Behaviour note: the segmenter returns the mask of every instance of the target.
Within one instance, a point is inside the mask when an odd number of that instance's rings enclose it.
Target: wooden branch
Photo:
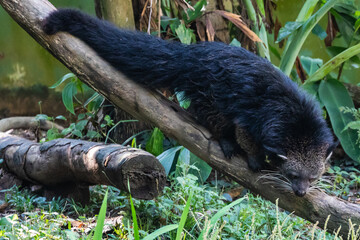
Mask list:
[[[349,227],[347,223],[350,218],[354,224],[360,225],[360,205],[349,203],[315,190],[304,197],[297,197],[291,192],[285,192],[276,184],[268,183],[258,177],[261,175],[250,171],[244,159],[237,157],[230,160],[225,159],[217,142],[212,139],[210,133],[194,121],[182,110],[157,93],[150,91],[127,79],[99,57],[87,46],[79,40],[65,33],[60,33],[53,36],[48,36],[43,33],[40,26],[42,20],[55,9],[47,0],[0,0],[0,3],[9,14],[31,35],[43,46],[62,62],[83,81],[102,94],[114,104],[128,112],[138,119],[145,120],[158,127],[168,136],[174,138],[181,144],[216,169],[228,175],[245,187],[273,202],[279,199],[279,206],[314,223],[318,221],[320,226],[324,226],[327,216],[331,215],[326,228],[332,231],[342,226],[341,233],[347,235]]]
[[[128,182],[132,196],[141,199],[152,199],[161,193],[166,183],[166,174],[164,168],[156,158],[151,154],[139,149],[125,147],[116,144],[108,145],[100,143],[69,139],[58,139],[40,144],[21,138],[0,132],[0,158],[4,159],[4,163],[5,169],[22,179],[34,183],[49,186],[54,186],[66,183],[79,183],[87,185],[93,185],[98,184],[111,185],[128,192]]]
[[[52,128],[56,128],[60,131],[64,129],[63,127],[57,124],[50,121],[44,120],[37,121],[34,117],[11,117],[9,118],[5,118],[0,120],[0,132],[5,132],[11,129],[25,128],[26,129],[32,128],[36,128],[38,127],[43,130],[48,130]]]

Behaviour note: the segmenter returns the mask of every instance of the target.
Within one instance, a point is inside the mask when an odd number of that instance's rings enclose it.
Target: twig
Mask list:
[[[150,36],[151,21],[152,13],[152,6],[153,0],[150,0],[150,11],[149,16],[148,27],[147,32]]]

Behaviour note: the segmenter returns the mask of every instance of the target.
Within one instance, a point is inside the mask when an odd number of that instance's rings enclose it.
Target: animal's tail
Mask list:
[[[188,46],[179,43],[166,41],[146,34],[141,32],[119,29],[110,23],[90,16],[73,9],[61,9],[51,13],[43,22],[43,28],[44,32],[50,35],[61,31],[69,33],[83,41],[96,51],[100,56],[119,70],[132,79],[138,82],[154,88],[167,87],[174,89],[185,90],[180,86],[187,85],[184,81],[187,73],[193,65],[188,60],[184,53],[189,51]]]

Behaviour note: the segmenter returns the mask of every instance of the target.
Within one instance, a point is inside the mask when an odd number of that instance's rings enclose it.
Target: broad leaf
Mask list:
[[[156,128],[154,128],[150,138],[146,144],[146,150],[156,156],[157,156],[163,152],[163,144],[164,136],[160,129]]]
[[[287,22],[284,27],[283,27],[279,30],[279,34],[277,39],[276,41],[277,43],[281,41],[293,33],[303,25],[303,22]]]
[[[178,146],[169,149],[160,154],[157,158],[163,166],[167,175],[169,174],[171,169],[173,168],[176,163],[174,163],[174,160],[176,156],[178,153],[178,151],[184,148],[183,146]]]
[[[188,28],[183,24],[182,24],[178,26],[175,31],[177,35],[178,38],[180,39],[181,43],[186,44],[191,44],[196,38],[192,30]]]
[[[323,64],[323,60],[322,59],[314,58],[303,56],[301,56],[300,59],[302,65],[304,69],[309,76],[316,72]]]
[[[324,40],[327,36],[327,34],[322,27],[318,24],[317,23],[313,29],[312,28],[312,33],[316,35],[322,40]]]
[[[60,84],[69,79],[73,79],[77,77],[72,73],[69,73],[65,75],[60,79],[53,85],[48,88],[53,88],[51,89],[58,87]]]
[[[63,103],[67,110],[73,114],[75,114],[74,109],[73,100],[73,96],[77,93],[76,86],[74,82],[69,82],[64,88],[62,92],[62,97]]]
[[[241,44],[235,37],[230,43],[229,45],[239,47],[241,47]]]
[[[360,149],[358,145],[356,145],[358,135],[356,131],[352,129],[348,129],[344,130],[349,123],[355,121],[354,117],[349,113],[344,113],[340,111],[340,107],[345,107],[354,108],[353,102],[346,89],[340,82],[335,79],[329,79],[320,83],[319,91],[319,95],[322,102],[323,102],[330,117],[330,120],[335,134],[339,139],[344,150],[347,154],[350,157],[354,160],[360,162]]]

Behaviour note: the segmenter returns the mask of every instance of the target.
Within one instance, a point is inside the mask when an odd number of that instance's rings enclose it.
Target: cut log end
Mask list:
[[[107,176],[112,183],[118,183],[115,187],[125,190],[128,190],[134,198],[141,199],[145,199],[149,200],[154,198],[161,194],[166,182],[166,176],[164,168],[156,158],[152,155],[142,151],[140,152],[134,152],[125,157],[118,154],[117,159],[109,162],[105,169],[105,172]],[[121,170],[118,172],[116,166],[121,166]],[[120,160],[122,163],[118,164]]]

